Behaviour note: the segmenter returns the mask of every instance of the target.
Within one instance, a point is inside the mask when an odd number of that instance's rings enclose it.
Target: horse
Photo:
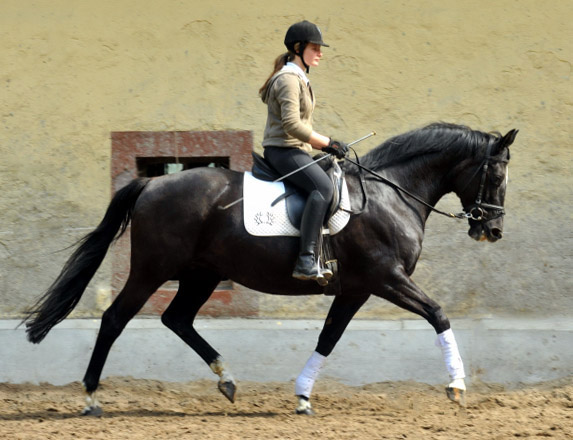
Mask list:
[[[228,279],[260,292],[278,295],[321,295],[325,288],[313,282],[294,279],[291,274],[298,250],[298,237],[259,237],[250,235],[245,229],[241,204],[231,203],[242,197],[243,173],[221,168],[197,168],[155,178],[139,178],[132,181],[114,195],[100,224],[80,241],[54,282],[27,312],[24,319],[28,341],[40,343],[52,327],[63,320],[77,304],[112,243],[131,225],[131,268],[125,286],[102,316],[100,330],[83,380],[87,404],[82,413],[95,416],[103,412],[95,395],[110,348],[127,324],[161,285],[168,280],[179,280],[178,291],[161,317],[162,322],[194,350],[219,378],[218,388],[231,403],[235,400],[236,382],[223,358],[194,328],[195,317],[221,280]],[[315,349],[295,383],[296,414],[313,414],[310,398],[312,389],[322,367],[353,317],[370,296],[379,297],[424,318],[435,330],[451,382],[446,387],[447,397],[461,405],[465,402],[464,368],[450,322],[439,304],[424,293],[411,279],[421,252],[426,220],[442,196],[453,191],[460,199],[464,212],[450,217],[468,218],[470,238],[494,242],[502,238],[509,149],[518,131],[514,129],[505,134],[482,132],[455,124],[435,123],[390,138],[355,161],[346,160],[341,163],[354,206],[364,204],[360,212],[353,215],[344,229],[330,238],[330,246],[338,262],[340,293],[334,297]]]

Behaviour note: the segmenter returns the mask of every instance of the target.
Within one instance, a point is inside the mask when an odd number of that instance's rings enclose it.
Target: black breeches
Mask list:
[[[286,179],[309,195],[314,191],[318,191],[328,206],[331,203],[333,195],[333,188],[331,180],[323,169],[318,164],[314,164],[294,174]],[[273,167],[283,175],[287,174],[313,161],[312,157],[308,153],[298,148],[272,147],[266,147],[264,150],[264,157]]]

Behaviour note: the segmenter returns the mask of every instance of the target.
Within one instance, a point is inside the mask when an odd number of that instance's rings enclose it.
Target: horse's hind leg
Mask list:
[[[236,390],[236,383],[219,354],[211,345],[200,336],[193,326],[194,320],[199,310],[208,299],[217,285],[222,280],[219,276],[204,269],[200,269],[188,274],[180,279],[179,290],[169,306],[162,316],[162,322],[173,331],[201,357],[220,378],[218,385],[219,389],[230,401],[234,402]]]
[[[162,283],[158,281],[154,283],[150,280],[137,281],[131,274],[126,284],[111,306],[104,312],[96,342],[83,382],[87,395],[87,405],[81,414],[88,415],[100,415],[102,411],[95,396],[103,368],[112,345],[119,336],[127,324],[137,313],[149,298]]]

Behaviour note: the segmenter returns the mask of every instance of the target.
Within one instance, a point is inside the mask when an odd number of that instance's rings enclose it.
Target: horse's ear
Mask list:
[[[519,130],[515,129],[511,129],[506,135],[502,137],[499,143],[499,149],[500,151],[505,148],[509,148],[509,147],[514,141],[517,134]]]
[[[518,131],[517,129],[512,129],[505,135],[497,139],[496,143],[492,147],[491,156],[495,156],[502,153],[504,150],[509,148],[514,141]]]

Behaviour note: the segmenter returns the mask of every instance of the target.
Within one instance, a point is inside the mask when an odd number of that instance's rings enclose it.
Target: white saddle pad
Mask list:
[[[245,172],[243,194],[244,220],[245,228],[251,235],[260,236],[300,236],[299,230],[292,225],[287,214],[286,203],[284,199],[273,206],[270,205],[286,191],[283,182],[268,182],[254,178],[250,172]],[[344,179],[342,189],[340,208],[330,220],[328,224],[328,229],[323,229],[323,233],[335,234],[341,231],[349,221],[350,213],[344,210],[350,211],[350,201],[346,183]]]

